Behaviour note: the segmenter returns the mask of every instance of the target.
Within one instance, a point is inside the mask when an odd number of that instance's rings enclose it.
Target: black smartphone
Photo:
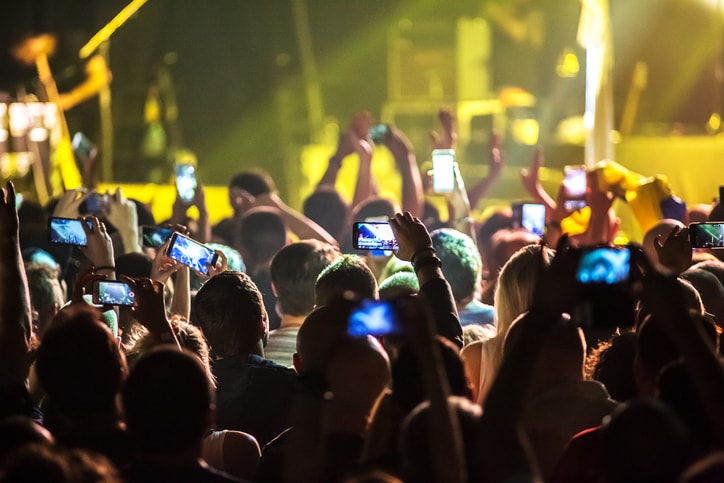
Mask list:
[[[703,223],[691,223],[689,226],[689,236],[692,247],[697,248],[724,248],[724,222],[707,222]]]
[[[93,288],[93,296],[92,300],[94,304],[106,305],[135,306],[135,294],[132,289],[127,283],[118,281],[95,281]]]
[[[385,124],[376,124],[370,128],[369,134],[374,143],[378,145],[384,144],[385,138],[389,131],[389,127]]]
[[[64,244],[78,246],[87,246],[87,237],[82,225],[83,221],[79,219],[52,217],[49,220],[49,242],[56,244]],[[89,228],[92,226],[90,222],[86,222]]]
[[[171,237],[167,252],[169,257],[181,263],[202,274],[208,274],[208,265],[212,265],[217,261],[218,255],[215,251],[196,241],[177,232],[174,232]]]
[[[141,225],[141,239],[143,246],[153,248],[159,248],[168,240],[169,240],[174,232],[174,229],[149,225]]]
[[[107,211],[109,206],[109,202],[108,195],[95,192],[89,194],[79,207],[79,211],[84,214],[90,214],[95,215],[103,213]]]
[[[360,250],[396,250],[398,245],[391,227],[388,222],[368,222],[356,222],[353,226],[353,248]]]
[[[189,202],[193,200],[197,186],[197,181],[195,173],[195,166],[192,164],[176,164],[175,167],[176,186],[179,197],[185,202]]]
[[[565,197],[564,206],[565,210],[571,212],[579,210],[586,206],[587,174],[585,166],[564,166],[564,173],[563,186],[565,193]]]
[[[437,149],[432,151],[432,163],[433,167],[432,182],[433,191],[436,193],[448,193],[453,191],[455,186],[455,152],[451,149]]]
[[[542,238],[545,227],[545,218],[546,212],[545,205],[537,203],[513,203],[511,207],[513,215],[513,221],[514,225],[538,236]]]
[[[613,285],[629,282],[631,267],[631,253],[629,247],[584,247],[582,250],[576,274],[577,281],[582,284],[598,284]]]
[[[394,302],[388,301],[369,300],[365,299],[360,301],[353,309],[350,314],[348,322],[348,334],[354,337],[394,335],[403,333],[398,309]]]

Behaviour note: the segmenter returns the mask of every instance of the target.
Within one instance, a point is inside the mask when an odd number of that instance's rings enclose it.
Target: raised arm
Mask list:
[[[279,196],[273,193],[268,193],[256,197],[255,202],[255,206],[268,206],[278,209],[287,227],[300,239],[316,239],[336,246],[338,244],[337,240],[319,225],[309,218],[285,204]]]
[[[487,175],[467,191],[470,207],[476,207],[480,200],[485,197],[501,176],[505,161],[504,153],[500,145],[501,141],[500,136],[496,133],[491,133],[490,140],[490,151]]]
[[[138,217],[135,204],[124,196],[119,186],[114,193],[108,195],[108,210],[105,214],[106,220],[112,224],[117,229],[122,241],[123,249],[123,253],[142,253],[139,236]]]
[[[529,167],[521,169],[520,175],[522,184],[534,202],[541,203],[546,206],[546,220],[549,221],[554,218],[554,213],[556,213],[557,205],[551,196],[545,191],[540,182],[539,173],[544,161],[544,154],[542,146],[538,146],[535,151]]]
[[[422,182],[413,147],[409,140],[402,131],[393,126],[390,126],[384,140],[387,147],[393,156],[397,167],[401,175],[402,181],[402,210],[407,211],[418,217],[422,216],[424,199],[423,193]]]
[[[0,190],[0,384],[11,386],[24,384],[28,373],[30,342],[32,334],[30,299],[19,242],[19,223],[16,206],[14,183],[8,180],[5,189]]]

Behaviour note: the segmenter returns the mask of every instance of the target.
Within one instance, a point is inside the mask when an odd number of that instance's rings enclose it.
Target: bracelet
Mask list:
[[[102,270],[106,270],[115,271],[117,267],[113,266],[100,266],[98,267],[94,267],[93,271],[96,272]]]
[[[434,256],[436,255],[436,251],[434,247],[430,246],[421,249],[415,252],[411,258],[411,263],[415,264],[417,258],[422,254],[426,252],[431,252],[429,256]]]
[[[421,269],[429,265],[433,265],[438,269],[442,267],[441,261],[438,257],[434,255],[430,255],[422,258],[413,263],[413,267],[415,272],[417,272]]]

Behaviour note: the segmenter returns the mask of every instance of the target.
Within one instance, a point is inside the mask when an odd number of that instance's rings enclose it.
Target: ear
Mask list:
[[[294,369],[295,369],[296,373],[300,375],[303,374],[303,370],[301,358],[297,352],[296,352],[294,353],[293,354],[292,361]]]
[[[277,292],[275,286],[273,282],[271,282],[271,286],[274,297],[277,297]]]

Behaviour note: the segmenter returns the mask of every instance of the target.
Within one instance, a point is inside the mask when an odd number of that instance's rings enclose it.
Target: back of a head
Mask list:
[[[489,254],[492,246],[493,237],[499,230],[508,230],[513,228],[513,220],[509,213],[495,212],[486,219],[480,226],[476,234],[478,242],[484,254]]]
[[[64,303],[62,291],[58,277],[58,270],[41,263],[32,262],[25,265],[25,270],[32,307],[37,312],[38,316],[37,322],[38,324],[37,330],[42,335],[46,328],[45,325],[49,320]]]
[[[119,483],[123,481],[117,470],[107,458],[89,450],[78,448],[67,449],[46,444],[31,444],[20,449],[11,456],[0,472],[0,483],[22,483],[33,482],[56,483]]]
[[[554,252],[540,245],[528,245],[514,254],[503,267],[498,278],[498,283],[494,298],[495,315],[497,323],[498,334],[504,335],[515,318],[529,309],[532,302],[534,290],[541,275],[550,263]]]
[[[282,313],[294,316],[304,316],[310,313],[314,306],[315,283],[321,271],[339,256],[339,251],[332,245],[316,240],[304,240],[286,246],[277,252],[271,262],[271,277]]]
[[[507,263],[510,258],[523,248],[529,245],[537,245],[540,241],[539,237],[523,229],[503,229],[495,233],[490,242],[489,255],[486,255],[486,260],[489,264],[486,268],[489,279],[496,279],[503,266]]]
[[[120,255],[115,259],[116,273],[120,275],[124,275],[128,277],[137,278],[143,277],[148,278],[151,276],[152,262],[144,255],[140,253],[128,253]]]
[[[419,292],[419,280],[414,272],[401,271],[393,274],[383,280],[379,285],[379,296],[381,300],[391,300],[410,295],[415,294]]]
[[[271,176],[266,172],[259,169],[255,169],[239,173],[232,177],[229,183],[229,188],[238,188],[244,190],[254,197],[273,192],[277,189]]]
[[[479,252],[473,240],[468,236],[454,229],[444,228],[431,233],[432,242],[438,256],[442,263],[442,270],[445,278],[450,284],[455,301],[459,302],[472,296],[478,286],[482,264]]]
[[[392,365],[392,383],[393,395],[404,413],[406,414],[428,398],[423,382],[422,369],[414,349],[407,343],[403,343]],[[439,336],[435,338],[435,343],[439,348],[445,373],[450,387],[450,395],[472,399],[472,393],[465,375],[465,369],[457,347],[445,338]]]
[[[678,476],[689,462],[690,439],[686,428],[671,409],[660,403],[652,401],[635,401],[626,404],[615,412],[605,430],[602,458],[606,481],[612,483],[673,483],[678,480]]]
[[[320,187],[304,201],[303,208],[303,214],[318,224],[339,241],[347,226],[349,217],[348,206],[339,193],[332,187]]]
[[[429,482],[435,473],[433,463],[434,457],[433,453],[435,444],[431,441],[433,437],[430,428],[430,407],[428,402],[424,402],[415,408],[403,422],[401,440],[402,464],[405,481],[416,482]],[[464,398],[451,396],[447,401],[453,405],[458,419],[466,461],[468,481],[481,481],[482,474],[477,474],[476,470],[479,459],[478,428],[482,412],[481,407]]]
[[[713,273],[703,269],[689,269],[681,274],[681,277],[692,284],[699,294],[706,311],[717,316],[721,321],[724,314],[724,286]]]
[[[132,369],[123,391],[123,404],[128,431],[140,450],[150,453],[168,453],[192,448],[199,443],[211,424],[210,415],[212,396],[210,385],[206,372],[196,357],[191,353],[170,348],[161,347],[151,351],[139,359]]]
[[[621,402],[630,400],[636,397],[636,387],[633,374],[633,368],[636,351],[637,334],[633,333],[624,333],[613,337],[603,350],[596,349],[591,353],[597,355],[595,365],[592,369],[592,379],[603,383],[612,399]]]
[[[342,297],[347,292],[351,292],[360,298],[379,299],[377,282],[373,273],[360,256],[346,254],[341,256],[322,270],[317,279],[314,287],[315,305],[320,306],[325,305],[338,298]]]
[[[54,408],[68,418],[108,411],[115,407],[115,400],[126,372],[125,360],[119,348],[118,343],[108,328],[100,322],[100,314],[96,309],[84,304],[73,304],[61,310],[46,333],[37,352],[36,369],[39,380]]]
[[[326,368],[337,347],[349,337],[347,333],[349,315],[353,306],[353,302],[345,299],[338,299],[327,305],[316,308],[306,317],[297,335],[297,353],[299,365],[294,364],[298,372],[305,374],[324,374]]]
[[[228,271],[216,275],[207,281],[197,294],[194,303],[196,321],[203,331],[215,356],[226,357],[248,353],[264,336],[262,324],[266,325],[266,315],[261,294],[251,279],[245,273]]]
[[[352,221],[364,221],[370,218],[393,217],[398,210],[393,202],[385,198],[376,197],[365,200],[357,206],[352,214]]]
[[[242,217],[239,224],[238,243],[237,247],[247,265],[254,268],[270,261],[278,251],[286,245],[287,239],[286,226],[278,210],[268,207],[259,207],[248,210]]]
[[[690,267],[693,269],[700,269],[705,270],[711,273],[716,276],[719,281],[724,285],[724,261],[716,260],[710,260],[706,261],[700,262]]]

